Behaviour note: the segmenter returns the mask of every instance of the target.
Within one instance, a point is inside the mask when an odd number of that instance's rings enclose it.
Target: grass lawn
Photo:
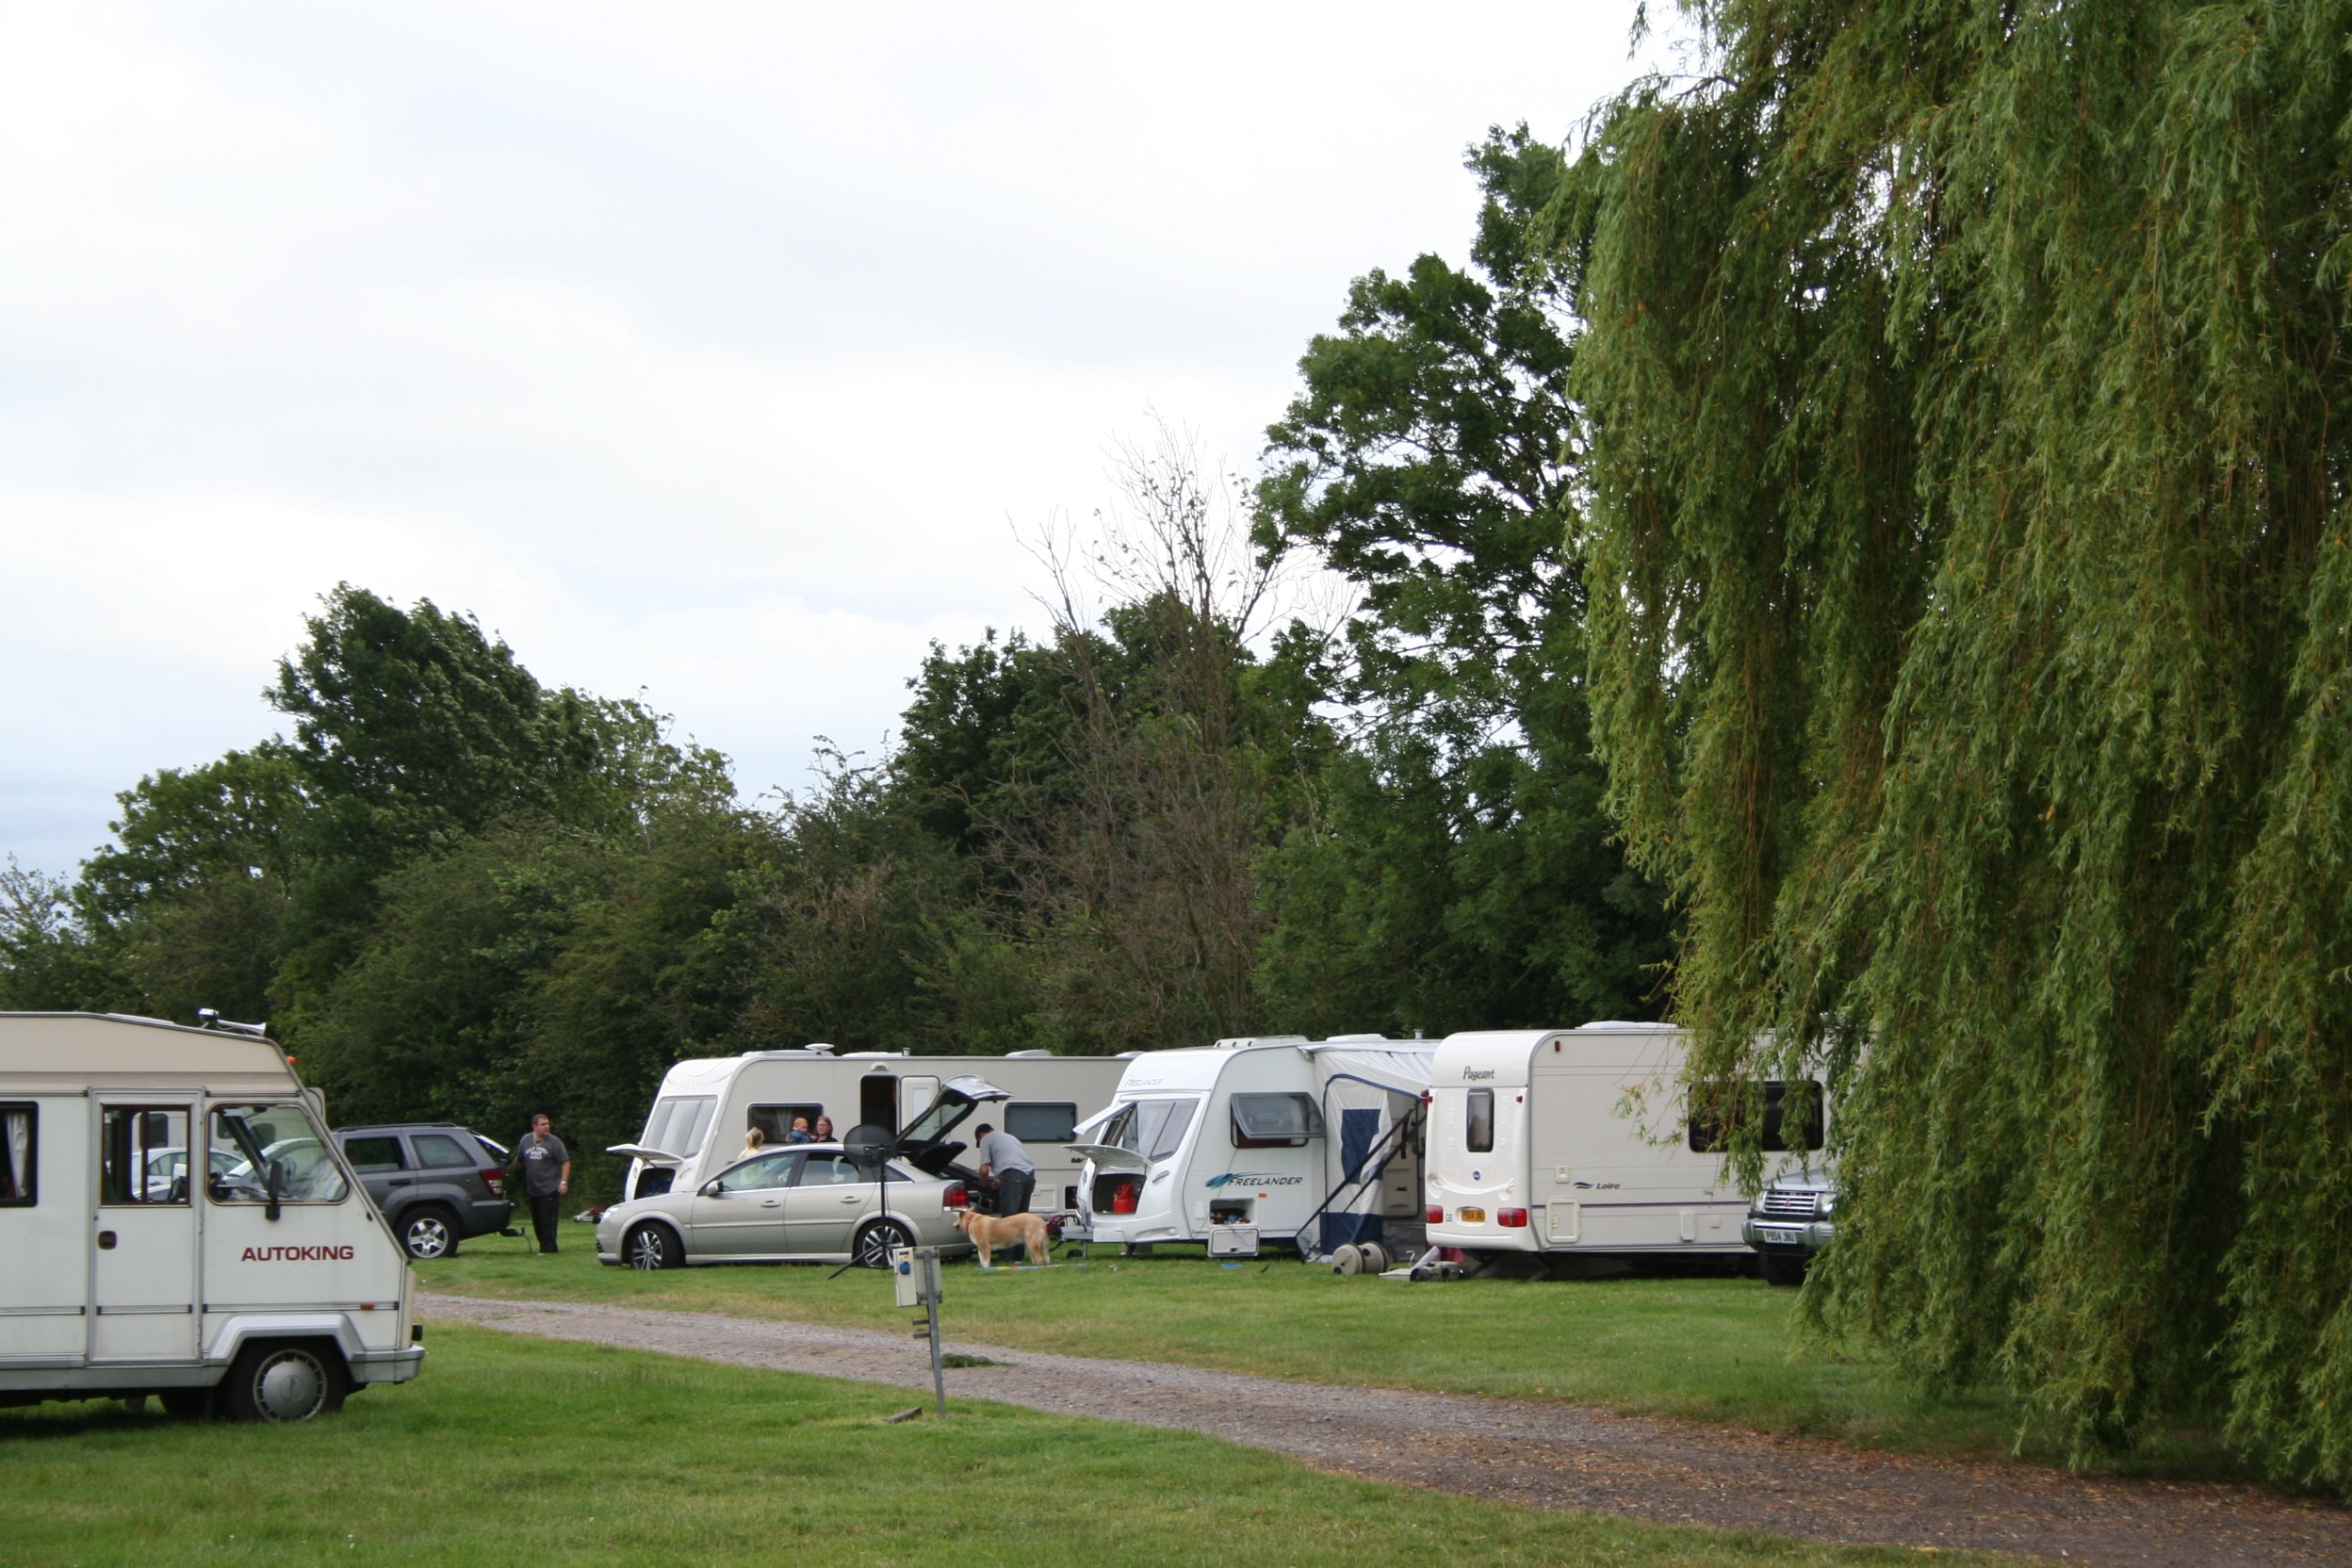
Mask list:
[[[1625,1279],[1582,1282],[1480,1281],[1421,1284],[1338,1275],[1285,1258],[1231,1268],[1195,1255],[1118,1260],[1104,1250],[1086,1264],[987,1274],[970,1265],[950,1266],[943,1315],[950,1333],[1027,1349],[1167,1361],[1310,1380],[1540,1398],[1919,1452],[2000,1458],[2012,1452],[2017,1423],[2007,1401],[1989,1394],[1937,1400],[1919,1395],[1880,1364],[1793,1341],[1794,1293],[1745,1279]],[[566,1224],[563,1254],[540,1259],[515,1239],[469,1240],[457,1258],[416,1266],[425,1288],[476,1296],[607,1302],[903,1330],[883,1274],[802,1266],[729,1266],[649,1274],[597,1266],[588,1226]],[[2210,1479],[2243,1475],[2209,1433],[2182,1433],[2118,1469]],[[2051,1459],[2029,1444],[2026,1458]]]
[[[164,1567],[176,1564],[429,1564],[493,1568],[526,1562],[669,1565],[808,1560],[831,1564],[1330,1564],[1366,1568],[1450,1558],[1488,1564],[1865,1564],[1917,1560],[1911,1552],[1842,1548],[1527,1510],[1354,1480],[1206,1438],[966,1402],[947,1419],[883,1426],[878,1418],[911,1402],[906,1391],[444,1327],[417,1382],[356,1395],[341,1415],[292,1429],[189,1424],[97,1403],[0,1412],[0,1564]]]

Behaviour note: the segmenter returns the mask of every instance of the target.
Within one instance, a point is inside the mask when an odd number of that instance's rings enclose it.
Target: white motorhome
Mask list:
[[[0,1403],[155,1396],[175,1413],[218,1410],[244,1419],[301,1419],[335,1409],[351,1387],[416,1377],[424,1353],[411,1316],[407,1260],[327,1133],[318,1099],[302,1086],[287,1057],[254,1027],[199,1028],[106,1014],[0,1014]]]
[[[769,1147],[783,1147],[796,1119],[830,1119],[837,1141],[858,1125],[879,1126],[895,1135],[929,1106],[947,1078],[976,1073],[1012,1097],[982,1118],[1022,1141],[1037,1168],[1031,1210],[1048,1216],[1075,1209],[1080,1159],[1069,1150],[1077,1125],[1107,1105],[1127,1061],[1119,1058],[1059,1056],[1045,1051],[1018,1052],[1003,1056],[922,1056],[878,1052],[837,1053],[826,1045],[793,1050],[749,1052],[737,1057],[681,1060],[666,1072],[640,1139],[607,1151],[632,1159],[622,1191],[631,1200],[698,1186],[739,1159],[750,1128],[760,1128]]]
[[[1746,1200],[1727,1173],[1723,1151],[1729,1137],[1707,1118],[1690,1116],[1681,1078],[1689,1037],[1672,1024],[1605,1021],[1566,1030],[1457,1034],[1441,1042],[1435,1054],[1429,1134],[1428,1240],[1483,1259],[1520,1252],[1558,1265],[1576,1255],[1742,1254]],[[1826,1122],[1819,1085],[1800,1086],[1811,1108],[1784,1126],[1788,1086],[1772,1083],[1764,1087],[1767,1176],[1803,1166],[1806,1150],[1819,1150]],[[1804,1146],[1790,1150],[1784,1130]]]
[[[1416,1231],[1423,1183],[1418,1133],[1433,1043],[1357,1037],[1315,1043],[1300,1036],[1223,1039],[1211,1048],[1146,1053],[1128,1062],[1109,1112],[1086,1128],[1080,1210],[1093,1240],[1143,1250],[1163,1243],[1209,1242],[1230,1230],[1318,1252],[1342,1243],[1410,1241]]]

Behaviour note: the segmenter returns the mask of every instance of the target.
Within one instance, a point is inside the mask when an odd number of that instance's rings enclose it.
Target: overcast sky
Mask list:
[[[60,874],[105,839],[114,793],[155,767],[193,765],[281,727],[258,694],[320,595],[340,580],[478,614],[543,681],[645,697],[734,760],[745,792],[803,783],[814,736],[876,748],[927,644],[1037,621],[1037,572],[1011,531],[1103,502],[1109,445],[1147,433],[1154,411],[1244,465],[1290,395],[1305,339],[1332,323],[1350,277],[1431,251],[1462,256],[1476,208],[1462,155],[1492,123],[1523,122],[1556,140],[1627,78],[1631,0],[1452,6],[927,6],[236,5],[6,5],[0,27],[0,851]]]

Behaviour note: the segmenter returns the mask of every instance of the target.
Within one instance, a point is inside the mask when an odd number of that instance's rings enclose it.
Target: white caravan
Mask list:
[[[411,1318],[407,1260],[326,1131],[318,1096],[303,1089],[283,1052],[254,1028],[191,1028],[147,1019],[85,1014],[0,1013],[0,1404],[153,1395],[180,1414],[216,1409],[244,1419],[301,1419],[335,1409],[351,1387],[416,1377],[424,1353]]]
[[[1421,1204],[1420,1115],[1434,1043],[1356,1037],[1314,1043],[1299,1036],[1221,1040],[1215,1047],[1146,1053],[1128,1062],[1110,1112],[1082,1131],[1091,1141],[1077,1149],[1088,1159],[1080,1186],[1081,1211],[1093,1240],[1137,1250],[1177,1242],[1217,1242],[1235,1233],[1281,1242],[1316,1252],[1346,1242],[1412,1242]]]
[[[1429,1134],[1428,1240],[1486,1258],[1508,1253],[1538,1253],[1546,1264],[1564,1264],[1574,1255],[1742,1254],[1746,1200],[1727,1175],[1720,1129],[1689,1114],[1681,1075],[1689,1037],[1672,1024],[1604,1021],[1570,1030],[1456,1034],[1436,1049]],[[1786,1085],[1769,1084],[1763,1140],[1770,1176],[1804,1165],[1805,1151],[1820,1149],[1824,1124],[1820,1086],[1802,1086],[1812,1106],[1802,1148],[1790,1152],[1782,1135]]]
[[[1076,1208],[1079,1158],[1070,1151],[1076,1125],[1106,1105],[1127,1062],[1119,1058],[1061,1056],[1040,1050],[998,1056],[924,1056],[868,1052],[836,1054],[830,1045],[792,1050],[750,1052],[735,1057],[690,1059],[672,1066],[662,1084],[640,1140],[607,1151],[632,1158],[623,1191],[631,1200],[698,1186],[740,1159],[749,1129],[760,1128],[769,1147],[783,1147],[796,1119],[830,1118],[836,1141],[859,1125],[877,1125],[895,1135],[930,1105],[947,1078],[976,1073],[1011,1097],[979,1116],[1022,1141],[1037,1168],[1032,1211],[1050,1216]],[[970,1177],[971,1171],[945,1163],[938,1173]],[[942,1160],[950,1163],[965,1145],[950,1145]]]

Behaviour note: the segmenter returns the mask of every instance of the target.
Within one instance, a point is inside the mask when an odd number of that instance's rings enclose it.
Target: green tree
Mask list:
[[[1424,254],[1401,277],[1376,270],[1354,283],[1337,333],[1315,337],[1299,365],[1305,389],[1268,433],[1268,471],[1257,489],[1257,534],[1264,547],[1305,549],[1358,587],[1361,599],[1333,657],[1295,643],[1290,656],[1354,716],[1351,740],[1318,778],[1315,803],[1264,868],[1273,919],[1262,978],[1286,1023],[1317,1032],[1371,1027],[1414,1032],[1654,1017],[1666,925],[1659,897],[1614,849],[1588,731],[1581,568],[1563,537],[1574,497],[1570,348],[1553,254],[1568,160],[1522,130],[1494,134],[1468,160],[1485,191],[1468,271]]]
[[[1936,1380],[2004,1380],[2086,1453],[2225,1394],[2233,1433],[2290,1478],[2352,1481],[2352,938],[2351,542],[2344,508],[2352,453],[2331,411],[2352,370],[2344,351],[2352,78],[2344,5],[1716,0],[1691,8],[1710,57],[1699,78],[1641,84],[1605,115],[1560,209],[1581,335],[1572,386],[1586,416],[1597,732],[1639,862],[1672,888],[1688,922],[1674,996],[1706,1041],[1705,1079],[1825,1067],[1840,1086],[1840,1240],[1809,1300],[1835,1324],[1876,1336]]]

